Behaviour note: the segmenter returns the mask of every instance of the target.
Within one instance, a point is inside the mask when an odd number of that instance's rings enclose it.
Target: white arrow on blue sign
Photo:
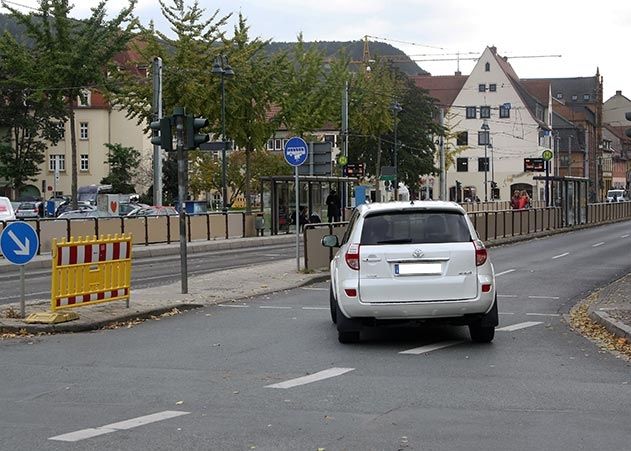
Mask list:
[[[302,138],[298,137],[291,137],[287,142],[284,149],[284,157],[288,164],[295,167],[302,165],[307,159],[308,155],[308,147],[306,142]]]
[[[11,263],[17,265],[24,265],[33,259],[39,247],[39,240],[36,231],[28,223],[22,222],[12,222],[6,226],[0,235],[0,250],[6,259]]]

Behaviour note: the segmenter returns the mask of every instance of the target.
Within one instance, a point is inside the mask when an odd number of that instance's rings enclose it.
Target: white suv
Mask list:
[[[354,211],[340,244],[336,235],[323,236],[322,243],[326,247],[340,247],[330,264],[331,279],[330,300],[332,321],[337,324],[339,341],[343,343],[359,341],[362,326],[386,324],[403,320],[421,321],[438,320],[453,324],[468,325],[472,341],[492,342],[498,319],[494,270],[487,253],[464,209],[455,203],[432,201],[377,203],[361,205]]]

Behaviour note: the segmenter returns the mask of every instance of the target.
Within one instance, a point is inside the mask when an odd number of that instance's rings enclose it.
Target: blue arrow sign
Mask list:
[[[36,231],[28,223],[22,222],[12,222],[6,226],[0,235],[0,250],[6,259],[11,263],[17,265],[24,265],[33,259],[39,247],[39,240]]]
[[[302,138],[298,137],[292,137],[286,142],[284,150],[284,157],[288,164],[295,167],[302,165],[307,159],[308,155],[308,147],[306,142]]]

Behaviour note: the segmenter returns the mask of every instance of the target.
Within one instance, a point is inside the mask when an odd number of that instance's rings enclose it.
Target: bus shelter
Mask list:
[[[346,220],[349,197],[347,193],[351,192],[352,184],[359,179],[351,177],[319,176],[299,176],[299,208],[306,208],[307,217],[311,218],[315,221],[319,220],[323,222],[327,221],[327,206],[325,202],[328,195],[334,190],[338,193],[341,201],[341,221]],[[295,176],[267,176],[260,178],[260,210],[263,214],[269,205],[270,231],[272,235],[289,232],[296,203],[295,198]]]
[[[587,223],[587,217],[588,189],[589,179],[582,177],[560,176],[534,176],[533,180],[540,180],[545,182],[547,187],[547,194],[546,205],[560,207],[563,213],[561,213],[563,226],[569,226]]]

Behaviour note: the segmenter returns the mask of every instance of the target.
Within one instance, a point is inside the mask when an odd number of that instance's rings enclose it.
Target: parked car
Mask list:
[[[149,206],[145,207],[142,207],[131,212],[127,215],[128,217],[149,216],[169,216],[178,215],[177,210],[172,206]]]
[[[606,202],[623,202],[628,200],[628,196],[626,191],[622,189],[611,189],[607,191]]]
[[[57,217],[60,219],[65,219],[88,218],[106,218],[119,217],[104,211],[93,209],[81,209],[79,210],[71,210],[64,212]]]
[[[21,202],[19,206],[15,211],[15,215],[17,219],[35,219],[40,217],[44,210],[40,208],[41,202],[38,201],[34,202],[28,201],[26,202]]]
[[[16,219],[14,211],[12,202],[6,197],[0,197],[0,221],[5,221],[12,220]]]
[[[374,203],[361,205],[354,211],[345,234],[339,243],[336,235],[326,235],[321,240],[325,247],[340,247],[330,264],[331,283],[330,292],[331,318],[337,325],[339,342],[346,343],[359,340],[362,326],[404,321],[418,323],[437,321],[459,325],[468,325],[471,339],[477,342],[489,342],[493,340],[498,318],[494,270],[486,249],[464,209],[456,203],[433,201]]]
[[[142,208],[146,208],[150,207],[149,205],[141,203],[129,202],[131,203],[120,203],[119,206],[119,215],[122,216],[127,216],[131,213],[137,210]]]
[[[72,204],[70,200],[68,200],[57,207],[56,211],[55,216],[59,216],[63,213],[72,210]],[[78,210],[90,210],[88,211],[96,210],[96,206],[92,205],[87,201],[78,201]]]

